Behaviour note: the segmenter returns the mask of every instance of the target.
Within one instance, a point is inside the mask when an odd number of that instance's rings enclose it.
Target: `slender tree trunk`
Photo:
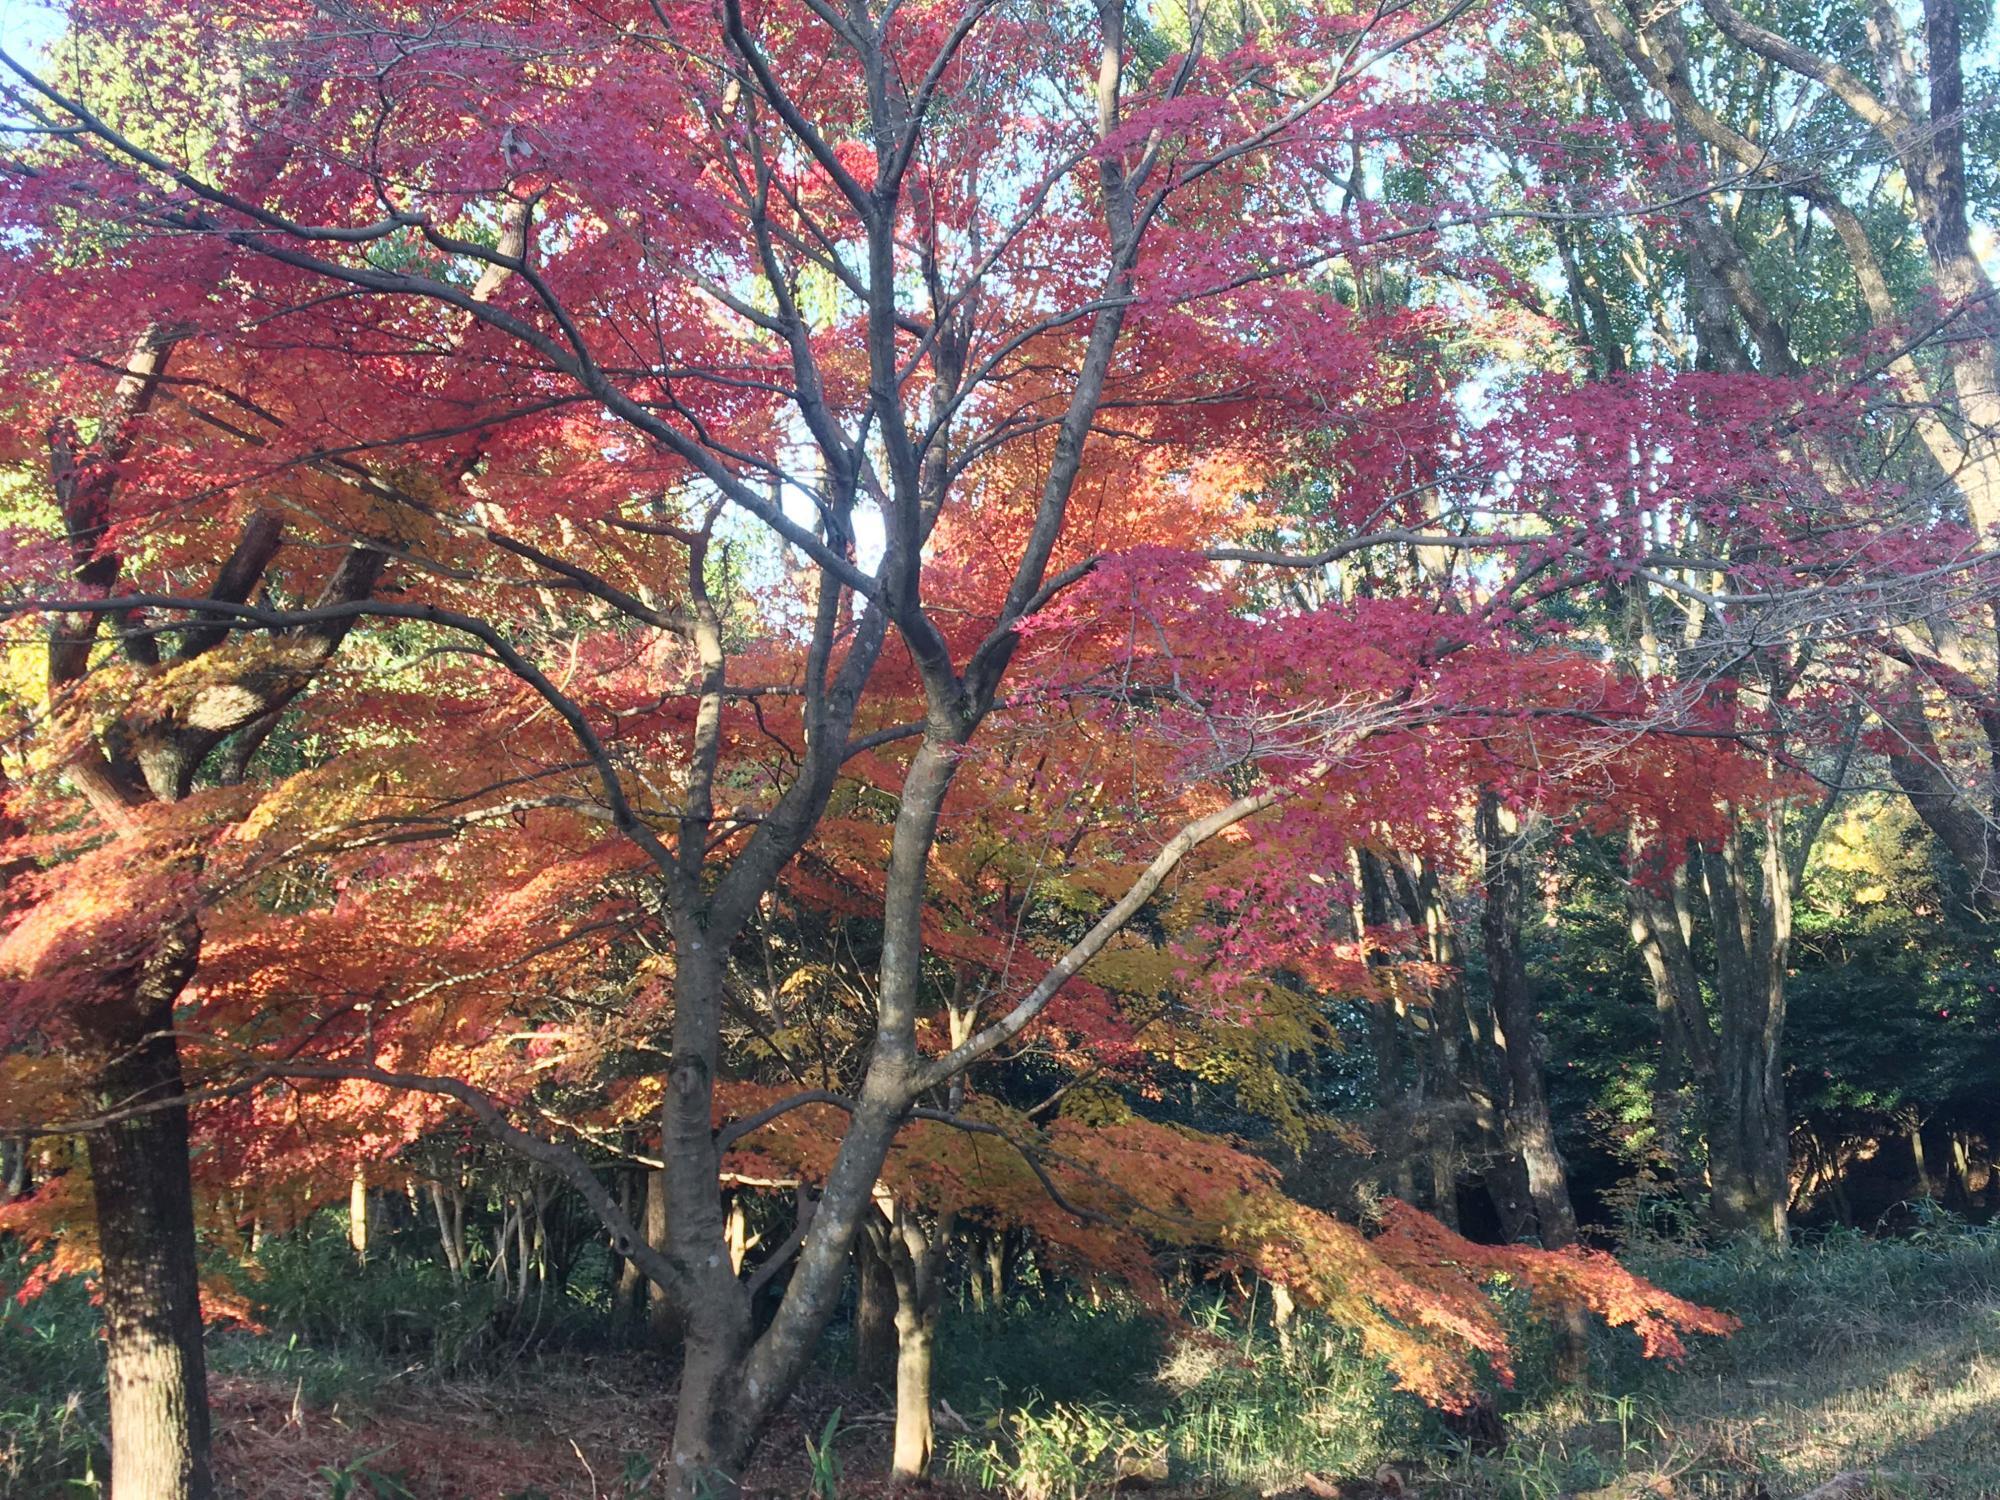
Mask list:
[[[1430,1210],[1450,1228],[1458,1228],[1457,1181],[1464,1152],[1461,1138],[1465,1117],[1461,1102],[1475,1103],[1485,1091],[1478,1069],[1463,980],[1464,966],[1456,927],[1433,863],[1407,856],[1392,870],[1400,900],[1412,921],[1424,931],[1427,951],[1441,978],[1430,986],[1413,1115],[1428,1171]]]
[[[1566,1164],[1557,1145],[1547,1094],[1537,1012],[1525,958],[1522,933],[1527,893],[1526,831],[1514,814],[1490,793],[1483,797],[1477,817],[1484,855],[1483,939],[1493,998],[1494,1031],[1509,1083],[1509,1102],[1503,1118],[1509,1143],[1520,1164],[1542,1248],[1560,1249],[1576,1243],[1579,1231],[1568,1186]],[[1557,1378],[1567,1384],[1581,1384],[1588,1374],[1588,1332],[1582,1310],[1571,1306],[1554,1323]]]
[[[1415,1201],[1416,1124],[1419,1112],[1404,1054],[1406,1008],[1402,999],[1393,997],[1367,1008],[1374,1065],[1374,1103],[1380,1117],[1375,1144],[1380,1155],[1383,1189],[1391,1196],[1407,1201]],[[1361,905],[1360,924],[1363,929],[1384,927],[1392,921],[1396,894],[1388,861],[1371,849],[1359,851]],[[1382,962],[1371,952],[1370,964]]]
[[[434,1179],[428,1183],[428,1191],[446,1262],[454,1283],[461,1282],[465,1279],[466,1265],[462,1226],[462,1207],[454,1201],[456,1190],[450,1196],[441,1182]]]
[[[90,1134],[88,1148],[100,1246],[100,1291],[105,1330],[111,1442],[111,1500],[208,1500],[213,1492],[192,1186],[188,1170],[188,1123],[185,1105],[178,1103],[128,1117]],[[171,1035],[173,1001],[192,970],[200,937],[190,930],[169,939],[140,980],[139,1022],[99,1075],[98,1096],[108,1111],[185,1097],[177,1043]]]
[[[617,1258],[613,1295],[614,1322],[623,1340],[630,1341],[634,1338],[642,1309],[648,1305],[650,1284],[636,1259],[621,1256]],[[651,1170],[634,1170],[621,1173],[620,1206],[627,1216],[645,1232],[645,1198]]]
[[[533,1247],[529,1197],[524,1191],[519,1197],[513,1220],[519,1273],[514,1290],[514,1306],[517,1317],[526,1307],[531,1279],[534,1274]]]
[[[991,1305],[996,1312],[1004,1312],[1006,1305],[1006,1293],[1009,1270],[1013,1260],[1013,1237],[1008,1230],[996,1228],[988,1230],[983,1240],[983,1258],[985,1274],[988,1282]]]
[[[1911,1153],[1916,1197],[1921,1200],[1935,1199],[1938,1195],[1929,1169],[1920,1120],[1912,1120],[1907,1127],[1907,1138]]]
[[[740,1275],[751,1244],[747,1218],[740,1192],[731,1195],[726,1222],[727,1226],[726,1241],[733,1275]]]
[[[364,1264],[368,1260],[371,1236],[370,1192],[363,1169],[357,1163],[350,1181],[348,1235],[350,1246],[358,1261]]]
[[[0,1202],[25,1196],[33,1187],[32,1163],[31,1159],[32,1137],[24,1134],[9,1136],[0,1140]]]
[[[899,1308],[897,1318],[896,1385],[897,1397],[891,1474],[900,1479],[918,1479],[928,1472],[933,1452],[934,1436],[931,1403],[933,1355],[936,1316],[934,1307],[928,1313]]]
[[[665,1289],[648,1280],[645,1285],[648,1337],[653,1346],[665,1352],[678,1344],[685,1332],[683,1316]],[[667,1173],[659,1169],[646,1172],[643,1190],[645,1199],[643,1229],[647,1242],[655,1248],[665,1250],[670,1244]]]

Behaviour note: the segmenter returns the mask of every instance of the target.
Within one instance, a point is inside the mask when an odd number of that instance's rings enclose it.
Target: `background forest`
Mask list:
[[[1992,16],[1949,0],[1237,0],[79,1],[0,18],[0,1495],[141,1499],[966,1494],[1836,1496],[2000,1494],[2000,363]]]

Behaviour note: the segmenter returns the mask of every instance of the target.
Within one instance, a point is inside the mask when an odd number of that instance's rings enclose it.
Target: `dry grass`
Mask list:
[[[1714,1497],[1718,1500],[1786,1500],[1858,1470],[1870,1477],[1846,1494],[1941,1497],[1945,1500],[2000,1500],[2000,1288],[1942,1285],[1933,1298],[1876,1299],[1858,1283],[1845,1301],[1807,1298],[1802,1307],[1752,1323],[1729,1344],[1707,1351],[1682,1375],[1648,1383],[1644,1395],[1566,1399],[1516,1420],[1514,1446],[1497,1459],[1459,1458],[1437,1472],[1437,1493],[1527,1500],[1566,1495]]]

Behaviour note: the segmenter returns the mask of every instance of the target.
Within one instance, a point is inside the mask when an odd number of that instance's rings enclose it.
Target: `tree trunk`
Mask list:
[[[1479,820],[1484,853],[1485,906],[1483,916],[1483,937],[1493,996],[1495,1040],[1509,1081],[1509,1102],[1503,1118],[1509,1142],[1522,1165],[1542,1247],[1554,1250],[1576,1242],[1577,1225],[1568,1189],[1566,1166],[1557,1145],[1548,1103],[1534,1001],[1523,954],[1521,931],[1526,892],[1524,834],[1515,816],[1490,794],[1482,799]]]
[[[1420,1113],[1404,1052],[1406,1005],[1392,988],[1389,998],[1367,1008],[1374,1065],[1374,1103],[1379,1116],[1373,1133],[1385,1194],[1406,1201],[1415,1202],[1416,1127]],[[1364,930],[1385,927],[1394,920],[1393,906],[1397,899],[1389,862],[1374,850],[1362,849],[1358,855],[1361,902],[1360,926]],[[1370,966],[1386,965],[1388,958],[1370,951]]]
[[[350,1246],[359,1262],[365,1264],[368,1259],[371,1237],[371,1221],[369,1188],[362,1167],[357,1163],[350,1182],[348,1235]]]
[[[1465,1153],[1462,1138],[1469,1103],[1474,1114],[1487,1089],[1480,1073],[1463,980],[1464,966],[1455,923],[1433,862],[1406,856],[1392,869],[1399,898],[1414,924],[1424,931],[1427,952],[1440,977],[1428,987],[1430,1003],[1423,1028],[1425,1045],[1420,1056],[1413,1118],[1426,1162],[1431,1212],[1454,1231],[1459,1227],[1457,1183]]]
[[[857,1271],[857,1296],[854,1318],[854,1354],[856,1378],[864,1385],[887,1388],[894,1377],[897,1363],[896,1286],[887,1255],[886,1237],[874,1234],[872,1230],[856,1236],[854,1249]]]
[[[465,1280],[466,1262],[463,1234],[463,1194],[455,1187],[449,1195],[441,1182],[433,1179],[428,1184],[428,1191],[439,1233],[441,1246],[454,1283]]]
[[[32,1138],[25,1134],[7,1136],[0,1140],[0,1203],[24,1196],[33,1188],[32,1162],[31,1158]]]
[[[1719,1230],[1782,1242],[1787,1234],[1790,1193],[1789,1132],[1782,1077],[1782,1039],[1785,1016],[1785,970],[1789,949],[1793,876],[1786,860],[1777,813],[1766,816],[1758,889],[1749,890],[1740,834],[1703,857],[1716,949],[1721,1021],[1715,1098],[1710,1102],[1711,1216]]]
[[[685,1351],[671,1450],[673,1470],[671,1494],[682,1500],[705,1496],[718,1500],[738,1493],[738,1478],[749,1460],[762,1421],[754,1404],[764,1393],[744,1388],[740,1352],[749,1346],[748,1319],[736,1322],[732,1308],[712,1304],[689,1309],[683,1346]]]
[[[896,1413],[892,1459],[892,1479],[900,1481],[921,1479],[927,1474],[933,1454],[932,1371],[936,1324],[941,1301],[942,1271],[955,1225],[949,1213],[928,1230],[914,1209],[898,1204],[888,1240],[896,1300]]]
[[[932,1458],[934,1439],[931,1403],[933,1353],[936,1313],[934,1306],[927,1311],[897,1311],[896,1387],[897,1395],[891,1475],[898,1479],[918,1479],[927,1473]]]
[[[995,1228],[987,1231],[982,1240],[984,1272],[989,1288],[990,1305],[995,1312],[1004,1312],[1006,1304],[1006,1291],[1009,1269],[1012,1259],[1012,1238],[1008,1230]]]
[[[111,1500],[208,1500],[213,1492],[192,1186],[188,1169],[188,1118],[183,1102],[137,1114],[89,1134],[88,1149],[99,1238],[110,1423]],[[148,966],[155,1003],[144,1011],[133,1038],[100,1072],[98,1094],[107,1111],[184,1097],[184,1084],[172,1024],[172,1002],[193,967],[198,935],[168,940],[168,951]]]
[[[1701,1102],[1713,1095],[1717,1062],[1715,1042],[1691,948],[1692,913],[1686,899],[1686,870],[1648,867],[1655,855],[1635,836],[1630,843],[1628,901],[1631,934],[1648,971],[1659,1024],[1659,1056],[1651,1091],[1657,1154],[1683,1196],[1691,1199],[1698,1193],[1700,1176],[1696,1149],[1701,1133]]]
[[[1907,1127],[1907,1138],[1911,1152],[1915,1195],[1918,1200],[1934,1200],[1938,1195],[1930,1173],[1923,1139],[1921,1122],[1912,1120]]]
[[[647,1304],[649,1283],[636,1259],[614,1252],[613,1319],[622,1341],[633,1341],[642,1310]],[[644,1203],[650,1171],[628,1171],[621,1173],[620,1206],[627,1216],[643,1230],[645,1224]]]
[[[648,1280],[646,1286],[648,1336],[654,1347],[668,1352],[679,1344],[685,1332],[683,1318],[666,1289]],[[644,1189],[645,1203],[643,1229],[647,1242],[655,1248],[665,1250],[670,1241],[667,1174],[660,1169],[646,1172]]]

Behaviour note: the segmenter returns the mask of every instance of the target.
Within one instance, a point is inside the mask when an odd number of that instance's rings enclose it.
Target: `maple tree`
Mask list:
[[[203,1174],[239,1188],[273,1168],[325,1195],[460,1107],[585,1198],[686,1330],[671,1468],[676,1494],[735,1477],[810,1356],[922,1109],[952,1113],[969,1074],[1027,1036],[1105,1066],[1143,1051],[1144,1009],[1172,991],[1200,997],[1172,1044],[1267,1024],[1281,989],[1366,990],[1368,923],[1331,935],[1358,850],[1462,862],[1464,814],[1483,803],[1493,884],[1507,887],[1503,813],[1610,822],[1636,806],[1667,849],[1717,837],[1721,802],[1771,809],[1785,795],[1735,677],[1684,678],[1550,643],[1555,602],[1642,581],[1684,600],[1717,571],[1736,595],[1881,597],[1944,530],[1898,519],[1853,526],[1773,565],[1757,543],[1807,536],[1829,491],[1863,511],[1874,489],[1823,484],[1815,464],[1858,420],[1846,393],[1774,375],[1528,382],[1476,431],[1455,402],[1454,337],[1498,348],[1521,327],[1503,267],[1476,267],[1474,310],[1391,295],[1397,278],[1435,271],[1509,122],[1434,92],[1462,5],[1135,17],[1120,6],[504,5],[431,20],[394,8],[118,3],[71,8],[87,50],[44,72],[13,63],[5,272],[15,461],[38,472],[57,514],[10,556],[11,615],[47,621],[49,692],[23,707],[40,835],[7,946],[9,1031],[32,1057],[24,1121],[86,1118],[114,1370],[113,1487],[119,1497],[206,1493],[182,1056],[197,1060]],[[1465,1265],[1516,1274],[1617,1315],[1708,1327],[1581,1253],[1478,1252],[1402,1214],[1379,1241],[1286,1206],[1240,1152],[1175,1136],[1171,1149],[1237,1182],[1199,1236],[1339,1307],[1442,1396],[1465,1369],[1413,1325],[1502,1357]],[[778,899],[879,924],[846,1071],[751,1107],[729,1039],[738,969]],[[731,1147],[782,1118],[813,1162],[811,1216],[755,1266],[732,1255]],[[533,1095],[552,1082],[597,1091],[615,1123],[655,1118],[664,1241],[648,1235]],[[1553,1151],[1527,1051],[1511,1124],[1547,1245],[1566,1243]],[[1032,847],[1063,868],[1065,922],[1001,892]],[[631,1088],[601,1091],[605,1059],[664,1030],[671,1057]],[[1052,1245],[1085,1232],[1016,1178],[1003,1190]],[[1074,1142],[1084,1159],[1164,1139],[1134,1122]],[[934,1023],[939,961],[988,976]],[[1370,187],[1414,163],[1431,184],[1405,201]],[[586,971],[609,1018],[562,1021]],[[1391,1264],[1403,1279],[1373,1302],[1352,1284]],[[1143,1281],[1129,1236],[1095,1249]],[[1741,553],[1719,569],[1699,551],[1721,530]]]

